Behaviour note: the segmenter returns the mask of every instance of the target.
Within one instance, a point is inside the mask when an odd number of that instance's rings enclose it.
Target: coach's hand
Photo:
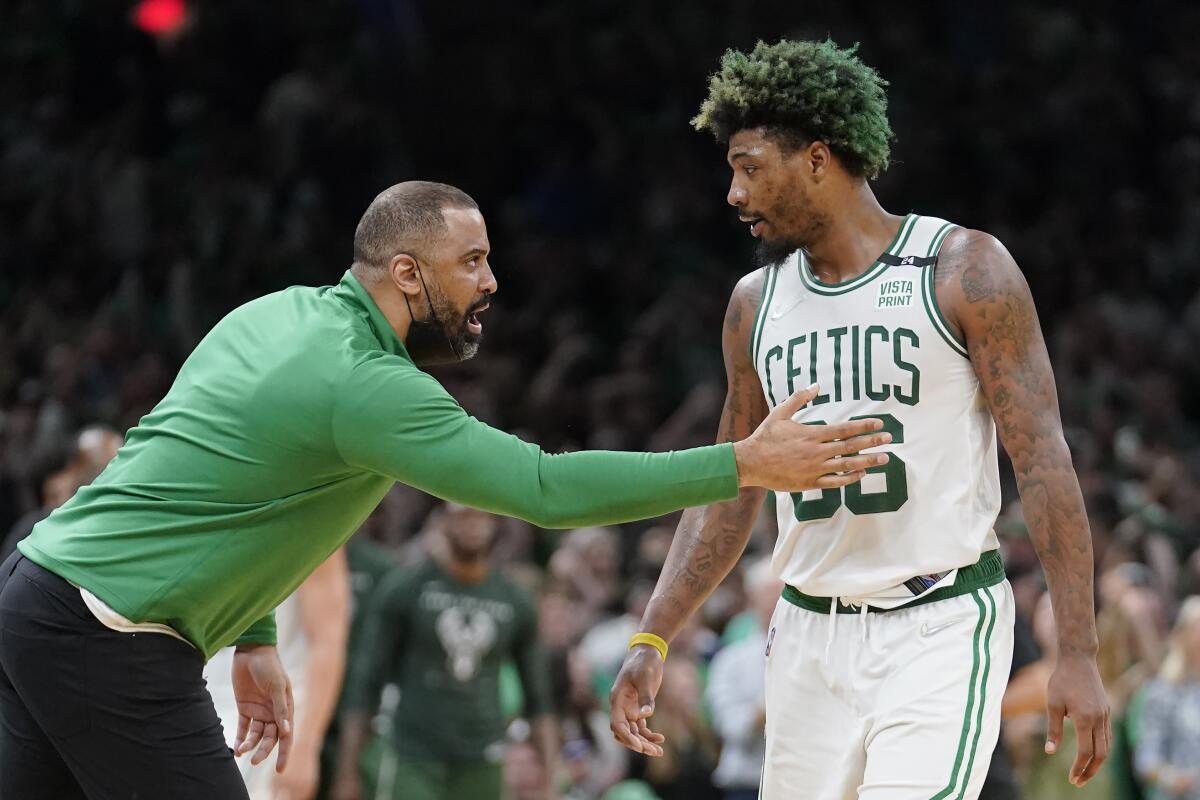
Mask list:
[[[887,464],[887,453],[857,454],[863,450],[892,442],[890,433],[878,433],[884,424],[878,419],[866,419],[830,424],[804,424],[793,421],[792,416],[817,396],[820,387],[814,385],[798,391],[777,406],[750,436],[734,444],[740,486],[756,486],[783,492],[795,492],[818,488],[825,489],[841,487],[861,480],[869,468]]]
[[[1082,786],[1095,775],[1109,754],[1110,746],[1109,703],[1093,656],[1079,655],[1060,655],[1057,666],[1051,676],[1047,692],[1048,736],[1044,751],[1049,755],[1056,753],[1062,741],[1064,717],[1071,719],[1077,738],[1077,754],[1069,773],[1069,782],[1077,786]]]
[[[655,697],[661,685],[663,673],[663,661],[657,649],[647,645],[636,645],[629,651],[610,693],[610,728],[616,740],[631,750],[653,756],[660,756],[664,753],[661,744],[666,738],[661,734],[655,733],[648,728],[646,721],[653,713]]]
[[[241,645],[236,648],[232,673],[232,681],[238,712],[238,727],[234,749],[235,755],[241,756],[257,747],[250,761],[254,766],[264,761],[278,742],[279,748],[275,769],[279,774],[285,770],[292,741],[291,731],[294,707],[291,684],[280,661],[275,647],[268,645]]]

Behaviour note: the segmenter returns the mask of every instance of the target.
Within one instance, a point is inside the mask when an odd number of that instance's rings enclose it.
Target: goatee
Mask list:
[[[767,267],[774,268],[779,267],[792,253],[801,248],[800,244],[784,240],[772,240],[760,239],[755,247],[754,258],[755,267]]]

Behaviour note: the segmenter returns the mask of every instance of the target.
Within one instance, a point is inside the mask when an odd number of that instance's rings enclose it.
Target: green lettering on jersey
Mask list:
[[[865,365],[864,369],[865,389],[867,397],[872,400],[879,401],[887,400],[890,396],[890,388],[887,384],[875,389],[873,378],[872,367],[872,337],[877,337],[883,342],[889,342],[889,333],[885,327],[878,325],[872,325],[866,329],[864,337],[864,357]]]
[[[786,370],[788,394],[789,396],[796,391],[795,382],[795,378],[803,374],[803,369],[797,366],[794,356],[794,352],[797,346],[805,343],[807,339],[807,335],[801,335],[788,341],[787,350],[787,359]]]
[[[810,384],[818,380],[817,360],[818,338],[817,332],[813,331],[810,335],[810,365],[809,374]],[[812,403],[814,406],[824,404],[829,402],[830,398],[829,394],[820,394],[813,399]]]
[[[774,395],[773,391],[770,367],[772,356],[777,360],[782,361],[783,357],[783,348],[777,345],[768,350],[764,358],[764,369],[766,378],[767,390],[772,407],[778,404]]]
[[[833,366],[834,400],[840,402],[843,398],[841,368],[842,346],[841,337],[849,331],[845,326],[828,330],[826,335],[833,340],[834,355],[833,360]]]
[[[852,367],[851,383],[852,389],[852,400],[861,400],[860,379],[860,361],[859,350],[860,330],[859,326],[855,325],[851,327],[851,345]]]
[[[919,338],[916,332],[906,328],[897,328],[892,338],[893,348],[893,358],[897,367],[911,375],[911,384],[907,393],[899,383],[892,386],[894,396],[902,403],[913,407],[919,402],[920,382],[920,372],[917,366],[905,360],[902,353],[902,342],[907,341],[915,348],[919,348]]]

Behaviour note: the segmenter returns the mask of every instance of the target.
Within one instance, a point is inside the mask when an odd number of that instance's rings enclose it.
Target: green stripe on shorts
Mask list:
[[[955,759],[947,786],[933,796],[930,800],[944,800],[952,794],[958,782],[959,771],[962,766],[971,727],[971,720],[978,692],[977,679],[980,674],[980,638],[987,616],[987,609],[979,597],[979,591],[974,591],[971,596],[979,609],[980,615],[974,632],[972,644],[972,654],[973,660],[965,711]]]

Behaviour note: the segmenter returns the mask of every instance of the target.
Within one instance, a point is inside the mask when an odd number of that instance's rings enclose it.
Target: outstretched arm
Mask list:
[[[653,595],[643,616],[641,630],[670,641],[734,566],[745,548],[756,515],[766,496],[763,489],[743,486],[735,499],[684,512]],[[770,412],[750,355],[750,340],[762,293],[764,272],[760,270],[742,279],[735,289],[726,314],[722,339],[728,386],[717,442],[737,442],[751,435],[769,415],[792,415],[816,396],[816,388],[799,392]],[[864,435],[881,427],[876,419],[833,426],[804,426],[810,438],[795,447],[790,457],[797,464],[811,460],[812,487],[832,488],[860,480],[868,467],[887,462],[886,454],[849,455],[890,441],[890,435],[879,433]],[[617,740],[634,751],[661,756],[660,737],[646,727],[662,677],[662,660],[655,648],[639,644],[631,650],[611,692],[611,728]]]
[[[1109,752],[1108,702],[1096,668],[1097,638],[1093,600],[1093,560],[1090,532],[1081,491],[1062,429],[1053,373],[1028,285],[1012,257],[996,239],[979,231],[957,230],[946,239],[935,274],[937,301],[960,331],[998,429],[1000,440],[1013,463],[1026,521],[1046,577],[1058,630],[1059,658],[1048,689],[1049,734],[1046,750],[1052,754],[1060,744],[1064,715],[1071,719],[1078,735],[1078,751],[1069,780],[1080,786],[1095,774]]]
[[[879,427],[859,421],[823,429],[797,424],[784,414],[786,401],[757,428],[739,429],[741,440],[668,453],[585,451],[553,455],[468,416],[438,382],[399,356],[378,355],[363,359],[336,385],[332,424],[333,444],[348,465],[397,480],[443,499],[526,520],[545,528],[568,528],[617,523],[653,517],[738,496],[739,487],[754,486],[790,492],[814,487],[824,457],[841,451],[811,449],[807,443],[843,438]],[[795,458],[797,452],[810,453],[813,459]]]

